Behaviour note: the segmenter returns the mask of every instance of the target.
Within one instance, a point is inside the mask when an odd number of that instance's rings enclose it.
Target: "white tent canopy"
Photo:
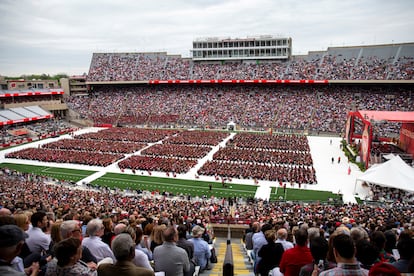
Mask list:
[[[414,169],[407,164],[398,156],[398,155],[383,163],[373,167],[369,168],[366,172],[356,179],[356,181],[363,181],[381,186],[400,189],[405,191],[414,192]]]

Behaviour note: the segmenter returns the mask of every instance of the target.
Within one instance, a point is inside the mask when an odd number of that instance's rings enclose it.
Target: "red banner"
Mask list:
[[[361,140],[361,161],[364,162],[366,168],[368,168],[370,155],[370,149],[371,145],[370,132],[369,133],[370,126],[369,124],[365,124],[364,127],[364,129]]]
[[[400,147],[406,151],[406,152],[411,153],[414,157],[414,124],[410,123],[403,123],[401,128],[400,135]]]
[[[201,84],[208,84],[206,83],[215,84],[220,84],[229,83],[233,84],[238,83],[248,83],[248,84],[252,83],[259,84],[257,83],[266,84],[321,84],[328,84],[328,80],[268,80],[264,79],[258,80],[257,79],[253,80],[224,80],[220,79],[216,80],[212,79],[210,80],[149,80],[148,84],[190,84],[194,83]]]
[[[18,92],[8,93],[0,94],[0,98],[13,97],[25,96],[42,95],[63,95],[64,93],[65,92],[61,89],[56,89],[58,90],[40,91],[26,91]]]

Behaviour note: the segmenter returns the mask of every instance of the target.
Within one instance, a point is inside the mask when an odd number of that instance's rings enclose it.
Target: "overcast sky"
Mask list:
[[[93,52],[137,52],[160,51],[189,57],[193,39],[207,37],[221,37],[242,38],[247,36],[270,35],[280,35],[292,38],[293,54],[305,54],[309,51],[324,50],[332,46],[346,46],[414,42],[414,0],[406,0],[251,0],[154,0],[148,1],[128,0],[0,0],[0,76],[19,76],[23,74],[50,74],[65,73],[71,75],[76,75],[88,72]]]

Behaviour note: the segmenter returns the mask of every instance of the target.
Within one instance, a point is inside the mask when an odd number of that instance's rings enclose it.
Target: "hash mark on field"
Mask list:
[[[54,174],[73,176],[82,177],[86,177],[86,176],[82,174],[66,172],[54,171],[48,171],[52,168],[47,168],[43,170],[42,171],[42,172],[46,172],[50,174]]]

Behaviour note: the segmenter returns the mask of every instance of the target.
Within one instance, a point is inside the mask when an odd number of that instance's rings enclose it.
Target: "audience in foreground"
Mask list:
[[[146,273],[169,268],[160,267],[163,261],[168,261],[165,254],[157,252],[168,245],[176,249],[178,237],[181,239],[179,245],[185,249],[175,251],[178,252],[183,264],[182,275],[190,275],[193,270],[191,263],[205,270],[211,267],[209,263],[210,245],[204,241],[203,234],[213,235],[209,223],[210,216],[218,212],[227,215],[231,204],[224,199],[175,197],[163,196],[155,193],[126,195],[122,191],[81,187],[81,189],[63,183],[47,184],[44,178],[33,175],[19,173],[2,168],[0,175],[3,184],[1,188],[0,224],[13,227],[19,219],[20,237],[1,240],[0,258],[7,267],[17,273],[27,271],[29,275],[43,275],[49,270],[70,270],[79,267],[93,275],[104,262],[119,262],[119,258],[116,258],[113,241],[112,248],[100,240],[103,234],[102,218],[111,221],[109,231],[119,237],[127,232],[131,240],[134,253],[128,255],[127,261],[115,265],[132,264],[135,267],[145,269]],[[265,236],[278,231],[277,243],[286,246],[281,257],[280,270],[286,275],[298,275],[303,265],[320,263],[324,255],[313,252],[317,244],[313,242],[318,238],[328,243],[330,253],[326,259],[332,262],[323,272],[314,269],[312,273],[335,273],[328,269],[334,264],[338,273],[364,267],[367,270],[390,269],[390,266],[402,273],[413,273],[412,243],[413,241],[413,206],[399,203],[370,206],[370,205],[335,205],[317,203],[304,205],[293,203],[254,202],[249,204],[239,199],[233,200],[240,214],[256,214],[251,218],[252,248],[255,249],[256,262],[264,256],[258,252],[268,243]],[[26,262],[18,257],[26,239],[23,230],[32,238],[42,234],[49,236],[47,224],[59,227],[63,239],[83,240],[82,245],[64,252],[71,255],[59,255],[58,245],[55,246],[55,259],[46,258],[39,269],[39,264]],[[142,238],[134,235],[138,229],[147,234],[143,247],[152,252],[148,255],[135,248]],[[362,252],[367,247],[368,253],[362,255],[345,249],[353,244]],[[50,244],[39,252],[48,257]],[[154,266],[146,266],[154,255]],[[298,261],[308,256],[310,258],[302,263]],[[257,232],[252,230],[261,227],[264,231]],[[86,233],[83,235],[81,229],[86,225]],[[387,256],[390,247],[393,256]],[[140,262],[133,261],[139,255]],[[340,240],[338,236],[348,236]],[[310,251],[306,242],[310,241]],[[378,264],[387,262],[388,266]],[[80,251],[86,255],[80,257]],[[37,227],[26,222],[33,222]],[[189,233],[194,237],[190,240]],[[211,241],[211,236],[205,239]],[[191,268],[186,269],[188,263]],[[7,237],[6,233],[1,238]]]

